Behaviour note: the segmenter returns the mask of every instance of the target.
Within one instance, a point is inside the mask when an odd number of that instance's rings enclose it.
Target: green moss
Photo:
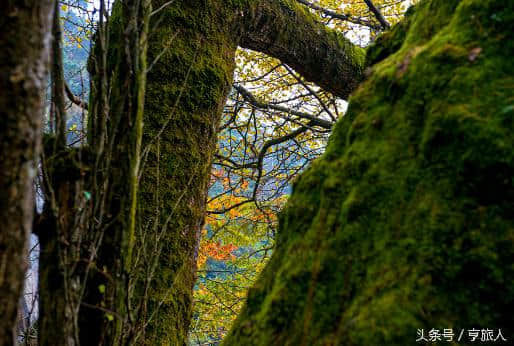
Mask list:
[[[403,44],[411,23],[414,12],[415,6],[412,6],[405,15],[404,19],[388,31],[381,34],[376,40],[376,41],[367,48],[366,61],[366,65],[369,66],[373,65],[386,58],[400,49]]]
[[[514,297],[514,221],[511,210],[514,203],[514,144],[512,115],[513,63],[514,41],[507,39],[514,28],[514,4],[498,0],[422,1],[404,24],[400,24],[368,50],[368,61],[374,64],[367,79],[352,96],[347,114],[336,126],[324,156],[313,164],[297,181],[288,205],[280,217],[280,230],[274,255],[255,286],[249,291],[247,304],[224,343],[230,345],[415,345],[416,329],[502,328],[503,333],[512,336]]]
[[[147,318],[152,318],[146,329],[143,343],[150,345],[186,345],[192,312],[192,291],[196,278],[196,255],[199,233],[203,222],[206,193],[212,158],[217,142],[217,128],[223,106],[231,86],[236,46],[227,22],[234,14],[222,1],[181,1],[167,6],[161,17],[157,16],[158,27],[151,33],[148,52],[148,63],[152,66],[147,77],[147,85],[144,123],[143,148],[149,148],[144,165],[140,189],[141,224],[143,228],[141,247],[144,239],[152,250],[156,243],[163,248],[158,256],[151,259],[157,261],[149,295]],[[164,2],[154,2],[153,7],[158,8]]]

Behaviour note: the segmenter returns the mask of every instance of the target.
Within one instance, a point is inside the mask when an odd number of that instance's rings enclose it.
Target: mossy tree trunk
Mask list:
[[[145,340],[148,345],[186,345],[192,310],[192,292],[196,277],[196,261],[200,233],[204,220],[207,185],[210,174],[212,158],[216,149],[217,133],[222,110],[231,87],[235,51],[238,45],[262,51],[279,58],[299,70],[310,80],[315,81],[333,91],[339,91],[346,96],[353,90],[361,79],[364,60],[363,50],[353,46],[341,35],[316,22],[314,17],[293,1],[238,1],[231,2],[213,0],[209,1],[176,1],[155,17],[156,31],[150,35],[149,60],[151,67],[148,77],[143,146],[144,169],[142,173],[140,202],[142,233],[147,244],[152,244],[143,255],[155,271],[142,280],[152,280],[146,307],[148,322]],[[167,1],[154,1],[153,8],[159,8]],[[338,79],[327,79],[327,75],[338,74]]]
[[[514,280],[514,218],[512,212],[514,201],[514,136],[513,64],[514,42],[509,38],[514,28],[514,3],[500,0],[421,1],[408,18],[380,38],[368,51],[370,75],[351,97],[347,114],[335,126],[326,153],[295,182],[292,196],[280,218],[280,228],[273,257],[248,295],[246,305],[223,345],[410,345],[416,343],[418,330],[424,329],[426,338],[430,329],[453,329],[456,340],[461,330],[466,330],[461,344],[473,344],[466,333],[470,328],[492,328],[496,339],[499,328],[507,340],[513,338]]]
[[[206,196],[212,156],[216,148],[218,122],[231,85],[236,45],[228,26],[223,21],[228,19],[218,11],[226,10],[221,3],[192,1],[176,1],[154,19],[159,25],[150,37],[148,60],[153,63],[148,78],[143,144],[144,150],[140,201],[142,234],[145,239],[138,239],[148,245],[145,252],[140,254],[149,268],[154,268],[154,272],[146,271],[142,281],[149,281],[148,300],[145,304],[145,321],[150,322],[145,328],[144,345],[181,345],[186,343],[192,312],[192,292],[196,277],[196,256],[200,231],[203,224]],[[153,7],[157,8],[166,1],[161,1]]]
[[[146,78],[146,54],[148,27],[151,5],[148,0],[126,0],[115,4],[110,23],[106,22],[105,1],[101,6],[101,19],[95,47],[91,56],[90,67],[92,73],[91,100],[89,107],[89,143],[81,148],[64,147],[61,133],[49,135],[45,143],[45,157],[43,164],[45,210],[37,225],[41,241],[40,276],[40,290],[41,304],[39,345],[106,345],[131,344],[133,317],[130,313],[130,286],[136,214],[143,117],[143,109]],[[54,88],[59,88],[54,77]]]
[[[133,59],[124,43],[132,41],[127,25],[128,13],[121,12],[126,1],[116,3],[108,26],[100,25],[91,61],[92,85],[88,127],[89,144],[92,158],[88,165],[93,174],[85,185],[92,199],[90,234],[101,234],[102,241],[87,281],[86,293],[79,315],[80,343],[90,345],[126,342],[146,344],[181,345],[186,343],[192,312],[192,293],[196,275],[196,260],[200,231],[203,224],[212,157],[216,149],[217,133],[222,110],[231,87],[235,52],[238,45],[266,52],[283,60],[303,73],[306,78],[346,97],[358,84],[362,77],[365,51],[352,45],[341,35],[316,22],[313,16],[294,1],[249,0],[245,1],[174,1],[156,0],[151,2],[154,12],[149,25],[153,30],[148,37],[148,73],[142,145],[141,170],[134,170],[134,154],[139,152],[138,115],[128,108],[132,104],[141,104],[141,99],[127,96],[126,91],[137,85],[138,72],[127,70],[125,63]],[[134,219],[136,190],[138,179],[140,184],[138,220]],[[326,78],[337,73],[338,79]],[[131,312],[130,302],[137,302]]]
[[[91,186],[92,202],[97,208],[93,212],[93,219],[102,220],[98,225],[91,225],[93,232],[102,235],[94,265],[86,283],[83,306],[79,316],[80,345],[132,345],[134,318],[131,309],[131,286],[133,279],[133,253],[135,242],[137,199],[139,185],[138,178],[140,167],[144,103],[146,86],[148,33],[151,8],[151,1],[127,0],[115,2],[110,20],[97,34],[94,51],[90,58],[91,68],[93,74],[89,133],[92,150],[96,156],[93,166]]]
[[[7,0],[0,3],[0,47],[0,142],[0,302],[0,345],[10,346],[17,343],[16,325],[18,314],[18,306],[22,293],[27,260],[28,240],[31,229],[34,206],[34,180],[37,171],[44,111],[42,95],[44,90],[48,59],[51,23],[54,0],[41,0],[25,1]]]

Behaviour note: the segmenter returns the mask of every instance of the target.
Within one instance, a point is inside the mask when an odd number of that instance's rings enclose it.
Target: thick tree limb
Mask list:
[[[315,17],[299,4],[282,0],[262,0],[254,2],[242,16],[240,25],[243,29],[239,45],[246,48],[262,52],[279,59],[293,68],[306,79],[317,84],[324,89],[333,93],[341,98],[346,99],[363,78],[364,50],[354,45],[340,33],[326,28],[323,24],[318,22]]]

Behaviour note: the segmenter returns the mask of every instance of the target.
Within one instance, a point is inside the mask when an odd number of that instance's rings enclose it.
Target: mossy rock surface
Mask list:
[[[368,52],[370,74],[351,98],[348,112],[335,128],[326,151],[296,182],[292,196],[281,216],[276,249],[272,258],[248,296],[247,303],[223,345],[416,345],[417,329],[453,329],[456,333],[462,329],[501,329],[507,339],[514,340],[514,59],[514,2],[501,0],[433,0],[421,2],[404,22],[385,34]],[[458,345],[473,344],[464,338]]]

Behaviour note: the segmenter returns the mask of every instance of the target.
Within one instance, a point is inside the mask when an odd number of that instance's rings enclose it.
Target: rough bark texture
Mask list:
[[[79,204],[74,203],[80,198],[80,190],[76,188],[81,178],[80,169],[77,165],[77,150],[66,150],[66,125],[65,86],[63,70],[60,4],[55,2],[52,28],[51,69],[50,67],[51,87],[50,128],[53,135],[48,135],[44,141],[42,159],[40,164],[44,183],[41,189],[46,197],[42,215],[35,221],[33,231],[38,235],[40,248],[39,265],[38,309],[39,313],[38,324],[38,345],[43,346],[51,345],[56,346],[74,345],[75,336],[77,331],[76,317],[74,311],[78,305],[77,296],[78,287],[71,288],[69,277],[75,266],[75,258],[69,256],[76,244],[71,234],[77,234],[82,230],[74,221],[78,216]],[[62,299],[55,299],[56,295]]]
[[[186,345],[192,310],[192,292],[196,277],[196,262],[199,233],[203,224],[206,197],[212,157],[216,149],[218,123],[231,84],[236,46],[222,11],[226,11],[225,5],[217,1],[204,2],[177,1],[155,18],[159,25],[150,37],[148,62],[154,62],[148,76],[143,147],[147,150],[141,182],[141,193],[142,227],[148,247],[146,262],[155,267],[146,307],[147,317],[151,319],[146,331],[145,345]],[[167,1],[154,2],[155,9]]]
[[[294,185],[294,191],[280,219],[280,230],[272,259],[249,294],[246,306],[225,341],[226,345],[415,345],[417,329],[441,329],[501,328],[507,339],[513,339],[514,279],[514,221],[512,210],[514,203],[514,139],[513,62],[514,44],[510,37],[514,29],[514,3],[500,0],[422,1],[405,21],[383,36],[368,51],[370,75],[351,98],[347,114],[336,125],[325,154],[310,167]],[[468,338],[458,344],[473,344]]]
[[[51,136],[46,136],[43,147],[44,154],[41,165],[45,182],[43,189],[47,197],[42,215],[38,219],[33,229],[38,234],[40,248],[39,265],[39,283],[38,298],[39,308],[38,331],[38,346],[69,346],[78,344],[78,333],[77,314],[80,303],[80,278],[83,273],[85,265],[81,260],[82,250],[82,241],[85,237],[84,220],[90,217],[86,210],[87,202],[83,194],[83,184],[86,168],[80,163],[86,156],[84,150],[73,148],[66,150],[57,144],[61,139]]]
[[[346,99],[362,80],[365,55],[364,49],[353,45],[339,32],[327,29],[325,25],[316,20],[305,6],[300,5],[294,0],[263,0],[259,1],[250,1],[240,16],[242,31],[239,43],[242,47],[262,52],[279,59],[293,68],[309,81],[314,82],[326,90]]]
[[[187,336],[192,313],[192,291],[196,277],[196,259],[200,231],[203,224],[208,181],[210,174],[212,157],[216,149],[217,133],[221,113],[231,84],[234,67],[234,55],[238,42],[250,48],[264,51],[285,61],[306,74],[307,78],[326,86],[332,90],[347,94],[360,81],[364,57],[363,51],[350,45],[343,37],[315,23],[314,17],[290,1],[176,1],[152,19],[159,25],[150,36],[148,61],[151,68],[148,77],[143,147],[148,149],[142,174],[140,202],[144,240],[152,245],[148,250],[149,262],[157,261],[150,291],[150,298],[146,308],[151,319],[146,332],[145,342],[150,345],[182,345],[187,343]],[[341,77],[332,84],[321,72],[337,74]],[[153,1],[153,9],[159,9],[166,1]],[[267,36],[267,41],[257,41],[260,35]],[[297,37],[307,38],[297,44]]]
[[[143,125],[143,116],[147,65],[146,62],[148,25],[151,7],[150,1],[127,0],[115,2],[108,27],[109,35],[103,36],[99,32],[91,61],[95,77],[92,81],[91,109],[90,118],[99,124],[105,124],[105,128],[101,125],[92,127],[91,144],[96,156],[93,170],[94,178],[91,183],[92,202],[95,207],[92,217],[102,221],[97,225],[92,225],[90,231],[102,234],[102,240],[90,274],[87,280],[83,305],[79,316],[80,338],[80,345],[133,345],[134,329],[134,316],[131,306],[131,291],[133,279],[133,260],[132,255],[135,242],[137,195]],[[103,89],[103,83],[107,83],[107,88]],[[104,102],[106,99],[108,106],[106,110]]]
[[[40,143],[43,114],[42,92],[45,85],[45,77],[47,69],[50,28],[53,10],[53,0],[16,1],[7,0],[0,3],[0,91],[0,252],[0,345],[14,345],[17,341],[15,330],[18,307],[22,291],[26,267],[28,239],[31,227],[34,205],[34,178],[36,174]]]
[[[192,292],[196,277],[196,259],[200,231],[203,223],[212,156],[215,152],[219,120],[231,83],[234,67],[234,55],[239,42],[247,42],[247,47],[263,50],[280,58],[306,75],[309,79],[347,96],[361,78],[364,60],[363,50],[354,47],[340,35],[315,23],[314,17],[292,1],[242,0],[176,1],[154,0],[148,43],[148,77],[142,146],[143,152],[138,215],[137,222],[135,199],[138,180],[133,174],[139,164],[140,133],[135,133],[140,123],[138,108],[142,100],[134,98],[140,74],[129,67],[136,59],[132,32],[129,27],[133,13],[123,12],[120,3],[128,7],[133,1],[115,2],[108,28],[100,24],[90,63],[92,82],[88,124],[88,143],[94,158],[86,164],[93,173],[90,182],[86,183],[93,204],[87,236],[101,235],[103,241],[91,269],[79,318],[80,343],[84,345],[115,344],[121,342],[154,345],[186,345],[192,310]],[[41,276],[49,282],[41,285],[47,300],[53,279],[63,278],[61,285],[69,279],[56,272],[56,257],[51,253],[68,246],[57,240],[46,241],[48,252],[43,249],[43,257],[53,262]],[[257,41],[254,31],[260,29],[262,35],[277,34],[265,42]],[[56,310],[63,307],[63,297],[55,297]],[[325,74],[339,74],[338,81],[331,83]],[[312,39],[296,43],[297,36]],[[57,311],[61,317],[65,309]],[[302,59],[307,66],[302,69]],[[53,311],[49,308],[42,313]]]

